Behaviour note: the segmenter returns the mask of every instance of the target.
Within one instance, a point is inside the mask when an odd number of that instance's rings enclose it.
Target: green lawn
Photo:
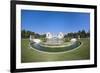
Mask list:
[[[29,47],[29,40],[27,39],[22,39],[21,42],[22,40],[21,44],[22,42],[21,47],[21,61],[22,63],[31,62],[43,62],[47,61],[45,62],[50,61],[60,61],[75,60],[83,60],[91,58],[90,57],[90,40],[87,38],[83,38],[85,39],[80,39],[80,40],[82,43],[82,45],[78,48],[68,52],[67,51],[64,53],[59,53],[55,54],[39,52]]]

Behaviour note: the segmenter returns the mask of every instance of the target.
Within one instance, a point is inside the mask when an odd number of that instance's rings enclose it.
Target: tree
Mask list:
[[[31,36],[29,35],[34,35],[35,33],[30,31],[22,30],[21,31],[21,37],[24,38],[29,38]]]
[[[80,37],[85,38],[86,37],[86,33],[84,29],[83,31],[82,29]]]
[[[21,32],[21,37],[24,38],[25,38],[25,32],[27,31],[23,30]]]
[[[71,32],[65,35],[64,38],[78,38],[80,35],[80,38],[85,38],[90,37],[90,32],[89,31],[87,32],[84,30],[80,30],[77,32]]]
[[[36,38],[40,38],[40,35],[36,33],[34,36]]]
[[[87,38],[90,37],[90,31],[89,31],[85,34],[87,34]]]

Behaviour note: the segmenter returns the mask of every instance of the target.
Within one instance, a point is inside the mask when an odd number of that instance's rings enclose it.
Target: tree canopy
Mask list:
[[[89,31],[87,32],[84,30],[80,30],[77,32],[73,32],[67,33],[64,37],[76,38],[80,37],[81,38],[86,38],[90,37],[90,32]]]
[[[31,31],[23,30],[21,32],[21,37],[24,38],[29,38],[31,34],[32,35],[35,37],[33,38],[42,38],[46,36],[45,34],[41,35],[37,33]]]
[[[69,38],[67,37],[72,38],[78,38],[78,37],[82,38],[86,38],[90,37],[90,32],[89,31],[87,32],[84,30],[80,30],[77,32],[70,32],[65,35],[64,34],[64,38]],[[31,34],[32,36],[33,34],[34,38],[45,38],[46,36],[46,34],[43,34],[41,35],[37,33],[30,31],[25,30],[21,30],[21,37],[24,38],[29,38]]]

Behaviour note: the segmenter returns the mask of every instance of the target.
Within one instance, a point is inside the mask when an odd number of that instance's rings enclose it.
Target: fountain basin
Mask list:
[[[32,47],[37,50],[47,52],[62,52],[71,50],[76,48],[81,45],[81,42],[79,41],[77,41],[73,43],[71,42],[66,43],[68,44],[64,43],[66,44],[63,43],[62,45],[54,45],[56,46],[52,45],[54,46],[46,45],[45,45],[41,43],[37,44],[38,43],[30,43],[31,47]]]

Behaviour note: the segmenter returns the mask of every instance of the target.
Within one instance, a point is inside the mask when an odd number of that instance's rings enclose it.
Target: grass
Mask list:
[[[90,39],[88,38],[84,38],[79,40],[82,42],[82,45],[78,48],[69,52],[62,53],[52,54],[54,53],[50,54],[52,53],[47,53],[39,52],[29,47],[29,40],[27,39],[22,39],[21,44],[21,61],[22,63],[35,62],[40,62],[55,61],[61,61],[76,60],[83,60],[90,59]]]

